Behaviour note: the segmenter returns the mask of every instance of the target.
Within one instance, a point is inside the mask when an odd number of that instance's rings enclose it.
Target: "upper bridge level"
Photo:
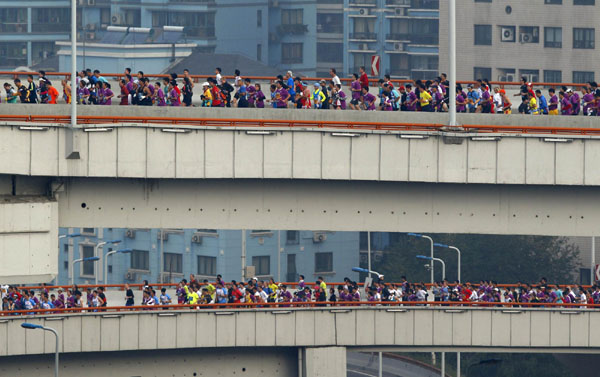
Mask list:
[[[0,143],[0,174],[65,177],[189,179],[234,178],[348,180],[408,182],[596,186],[600,184],[600,120],[593,117],[507,116],[483,114],[459,114],[459,122],[465,126],[462,131],[445,130],[446,115],[438,113],[406,113],[264,109],[176,108],[101,106],[80,106],[79,128],[73,132],[74,147],[80,154],[80,159],[66,160],[64,152],[69,107],[58,105],[2,105],[0,111]]]

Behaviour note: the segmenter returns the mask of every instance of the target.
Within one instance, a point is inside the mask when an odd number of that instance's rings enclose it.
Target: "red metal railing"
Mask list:
[[[399,301],[361,301],[359,302],[297,302],[275,303],[233,303],[211,304],[187,304],[143,306],[123,306],[91,307],[52,309],[36,309],[9,311],[0,311],[0,316],[31,315],[80,313],[109,313],[135,311],[153,311],[193,309],[267,309],[316,308],[339,309],[351,309],[357,307],[379,307],[403,309],[408,309],[412,307],[422,307],[446,309],[468,308],[472,307],[483,308],[492,308],[508,310],[512,309],[535,308],[578,309],[595,309],[600,308],[600,304],[560,303],[528,303],[484,302],[426,301]]]
[[[335,121],[247,119],[200,118],[180,117],[152,117],[130,116],[78,116],[78,125],[106,125],[124,123],[138,123],[147,125],[191,127],[214,127],[225,128],[246,127],[269,128],[315,128],[353,130],[408,131],[438,131],[445,130],[448,126],[444,124],[431,124],[392,122]],[[553,135],[600,135],[600,128],[528,126],[512,125],[484,125],[470,124],[460,126],[463,130],[471,132],[484,133],[544,134]],[[20,115],[0,114],[0,121],[11,122],[23,122],[46,123],[50,126],[58,124],[70,124],[70,115]]]
[[[536,87],[559,87],[563,86],[574,87],[583,87],[587,84],[575,83],[531,83]],[[36,77],[39,75],[38,72],[26,72],[4,71],[0,71],[0,76],[9,76],[16,78],[26,76],[30,74]],[[278,79],[276,77],[268,76],[243,76],[244,79],[248,78],[254,81],[272,82]],[[512,86],[521,86],[520,82],[489,81],[491,85],[496,85],[501,87]],[[71,74],[66,72],[46,72],[46,76],[53,77],[61,77],[66,79],[70,78]],[[120,79],[125,78],[125,73],[102,73],[101,75],[106,78]],[[310,82],[324,80],[329,81],[332,77],[302,77],[302,80]],[[216,75],[189,75],[196,82],[210,78],[214,78]],[[145,77],[158,79],[170,77],[170,74],[144,74]],[[412,83],[416,80],[407,80],[393,79],[391,82],[401,84]],[[379,77],[369,77],[369,79],[375,86]],[[464,84],[471,84],[476,82],[474,81],[462,80],[457,83]],[[350,82],[354,79],[348,78],[341,78],[341,82]],[[236,76],[222,75],[228,79],[234,79]],[[182,74],[178,74],[180,78],[184,76]]]

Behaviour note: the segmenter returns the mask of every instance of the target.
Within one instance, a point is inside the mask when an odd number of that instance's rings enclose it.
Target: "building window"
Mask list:
[[[70,252],[69,251],[69,245],[67,244],[63,244],[63,251],[66,253]]]
[[[260,10],[257,10],[257,27],[262,27],[262,10],[258,9]]]
[[[215,13],[179,12],[152,12],[152,27],[161,27],[167,25],[172,25],[183,26],[187,37],[200,38],[210,38],[215,36]]]
[[[303,43],[282,43],[282,64],[299,64],[303,63]]]
[[[576,5],[595,5],[595,0],[573,0],[573,4]]]
[[[333,252],[321,252],[319,253],[315,253],[315,273],[333,272]]]
[[[558,27],[544,27],[544,47],[551,48],[562,48],[562,28]]]
[[[0,33],[16,33],[18,34],[27,33],[27,8],[5,8],[0,10]]]
[[[520,26],[519,29],[519,42],[524,43],[539,43],[539,27],[527,26]]]
[[[323,13],[317,13],[317,33],[343,33],[343,14]]]
[[[91,261],[83,261],[82,264],[82,276],[92,276],[92,278],[95,274],[95,270],[94,265],[99,262]],[[94,246],[82,246],[81,249],[81,258],[87,258],[94,257]]]
[[[167,273],[183,273],[182,264],[182,254],[172,253],[164,253],[163,258],[163,271]]]
[[[133,250],[130,255],[130,269],[149,271],[149,251],[145,250]]]
[[[594,72],[582,71],[573,71],[573,83],[586,83],[594,81]]]
[[[5,42],[0,44],[0,59],[7,65],[16,66],[23,65],[27,65],[27,44],[23,42]]]
[[[562,81],[562,72],[559,70],[544,70],[544,82],[547,83],[561,83]]]
[[[491,25],[474,25],[474,37],[475,45],[492,45],[492,29]]]
[[[317,62],[341,63],[344,55],[343,51],[343,43],[325,43],[317,42]]]
[[[491,76],[491,72],[492,72],[491,68],[485,67],[474,67],[474,78],[475,80],[482,79],[489,79]]]
[[[63,263],[64,269],[68,271],[69,266],[69,262],[68,261],[64,261]]]
[[[595,43],[595,28],[573,28],[573,48],[582,49],[594,49]]]
[[[81,228],[81,234],[84,235],[90,235],[95,236],[95,228]]]
[[[475,2],[486,3],[492,3],[492,0],[475,0]]]
[[[255,271],[256,275],[261,276],[265,276],[270,275],[270,256],[253,256],[252,259],[252,264],[255,268]]]
[[[299,244],[299,231],[293,231],[288,230],[287,232],[286,230],[286,244]]]
[[[562,4],[562,0],[545,0],[544,3],[547,4]]]
[[[198,256],[197,260],[198,262],[198,267],[197,271],[198,275],[205,276],[216,276],[216,264],[217,258],[208,256]]]
[[[32,8],[32,31],[35,32],[47,33],[58,32],[68,32],[70,29],[70,8],[51,8],[46,7],[42,8]]]
[[[281,12],[282,19],[281,23],[283,24],[281,25],[298,25],[303,24],[303,9],[283,9]]]
[[[524,69],[520,69],[519,71],[519,75],[520,77],[524,77],[526,78],[528,82],[539,82],[539,70]]]

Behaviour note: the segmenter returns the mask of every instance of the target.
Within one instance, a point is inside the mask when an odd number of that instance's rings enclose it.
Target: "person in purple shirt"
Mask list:
[[[583,115],[587,116],[592,115],[593,110],[595,110],[594,94],[589,90],[585,87],[582,87],[581,91],[582,93],[583,111]]]
[[[362,95],[362,90],[358,75],[356,73],[354,74],[353,75],[354,79],[351,84],[351,89],[352,95],[350,103],[350,109],[355,110],[360,110],[360,106],[359,105]]]
[[[572,106],[571,115],[579,115],[580,111],[580,99],[579,95],[575,92],[571,91],[573,90],[568,88],[567,93],[569,93],[569,101],[571,102]]]
[[[482,113],[491,113],[491,106],[492,102],[491,97],[489,92],[485,86],[482,86],[482,92],[480,104]]]
[[[456,99],[456,111],[460,113],[462,113],[466,112],[466,101],[462,94],[462,92],[459,87],[458,89],[457,87],[456,94],[457,92]]]
[[[254,90],[255,106],[257,108],[264,108],[265,104],[264,105],[265,96],[261,89],[261,85],[257,82],[254,86],[255,92]]]
[[[90,95],[90,93],[88,89],[85,85],[85,81],[81,81],[78,89],[77,90],[77,99],[79,103],[80,104],[84,104],[82,105],[88,104],[88,100]]]
[[[336,84],[337,91],[340,103],[340,109],[342,110],[346,110],[347,106],[346,101],[346,95],[342,89],[341,85],[340,84]]]
[[[251,85],[251,79],[246,79],[244,80],[246,88],[247,95],[248,101],[248,107],[259,107],[255,105],[257,100],[256,95],[256,90],[255,86]],[[264,103],[263,106],[264,108]]]
[[[555,89],[550,87],[549,92],[549,103],[548,105],[549,115],[558,115],[558,112],[559,100],[555,93]]]
[[[440,112],[444,111],[444,98],[443,93],[440,92],[439,87],[439,86],[434,85],[431,87],[432,95],[432,103],[434,107],[436,112]]]
[[[368,87],[364,87],[360,90],[362,90],[362,101],[364,105],[365,110],[374,111],[376,108],[375,104],[376,100],[376,97],[372,94],[368,92]]]
[[[416,111],[417,101],[418,103],[418,98],[417,94],[413,91],[412,90],[412,85],[407,83],[406,88],[407,96],[406,107],[406,111]]]
[[[157,104],[157,106],[166,106],[166,99],[165,94],[161,86],[160,82],[156,82],[155,85],[155,100]]]
[[[112,98],[114,97],[114,93],[112,92],[110,84],[107,82],[103,82],[103,100],[102,104],[105,105],[111,105],[112,103]]]
[[[572,113],[572,105],[570,101],[569,100],[568,94],[560,90],[559,95],[561,107],[561,114],[564,115],[571,115]]]
[[[276,92],[277,108],[287,108],[287,104],[290,98],[290,94],[289,93],[283,86],[283,81],[279,80],[276,85],[277,87]]]

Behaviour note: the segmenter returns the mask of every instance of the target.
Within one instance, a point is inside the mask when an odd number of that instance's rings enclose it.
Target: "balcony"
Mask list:
[[[0,24],[0,33],[27,33],[27,22],[3,22],[1,23]]]
[[[439,9],[439,0],[411,0],[411,8],[416,9]]]
[[[215,31],[214,27],[185,27],[185,29],[184,30],[187,38],[214,38],[215,36]]]
[[[354,6],[376,6],[377,4],[377,0],[349,0],[349,5]]]
[[[436,32],[435,34],[431,33],[429,34],[417,34],[411,35],[409,39],[411,43],[412,44],[433,45],[439,45],[439,36]]]
[[[386,41],[411,41],[411,36],[410,34],[398,33],[389,33],[391,34],[386,34]]]
[[[39,33],[68,33],[70,30],[70,22],[65,22],[63,23],[32,23],[32,32]]]
[[[207,4],[212,5],[210,4],[215,4],[215,0],[169,0],[169,3],[179,3],[198,4]]]
[[[411,4],[411,0],[386,0],[385,3],[386,6],[410,6]]]
[[[303,34],[308,32],[308,25],[300,24],[283,24],[277,26],[277,33],[280,34],[291,34],[296,35]]]
[[[352,40],[377,40],[377,35],[376,33],[364,32],[356,32],[354,33],[350,33],[349,35],[349,39]]]

